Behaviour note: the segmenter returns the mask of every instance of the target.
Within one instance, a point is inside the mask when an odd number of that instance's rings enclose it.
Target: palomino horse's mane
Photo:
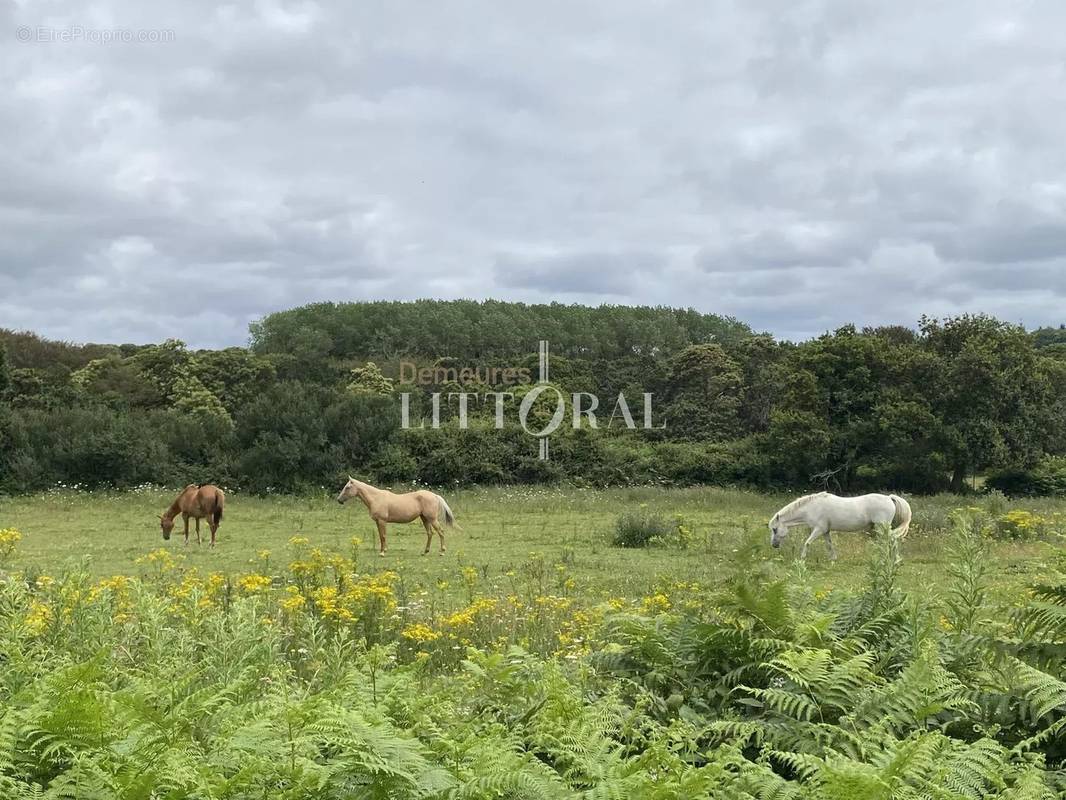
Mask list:
[[[815,499],[830,495],[824,491],[806,495],[796,499],[780,509],[774,516],[776,518],[796,510],[806,505]]]

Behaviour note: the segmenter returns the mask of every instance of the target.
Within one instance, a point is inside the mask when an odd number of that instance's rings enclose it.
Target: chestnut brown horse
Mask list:
[[[426,490],[422,490],[401,494],[376,488],[350,477],[338,496],[337,501],[342,504],[351,497],[358,497],[366,506],[378,529],[380,546],[379,555],[386,556],[386,524],[390,522],[407,523],[420,518],[428,535],[423,555],[429,552],[434,532],[440,537],[440,555],[445,553],[444,533],[441,518],[447,526],[458,528],[454,515],[447,503],[441,496]]]
[[[210,484],[190,484],[182,491],[160,519],[163,538],[168,541],[174,526],[174,518],[180,513],[183,519],[185,544],[189,543],[189,517],[194,518],[198,546],[201,542],[200,533],[200,519],[207,518],[211,536],[211,547],[215,545],[217,530],[222,519],[225,497],[223,491]]]

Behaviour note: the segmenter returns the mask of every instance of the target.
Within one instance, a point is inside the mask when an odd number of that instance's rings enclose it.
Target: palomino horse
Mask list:
[[[911,510],[909,504],[902,498],[896,495],[868,494],[852,498],[842,497],[826,492],[820,492],[799,498],[780,509],[770,520],[771,545],[777,549],[791,526],[805,525],[813,529],[802,547],[801,558],[805,558],[808,545],[821,536],[825,536],[832,560],[836,560],[837,554],[830,535],[831,530],[844,532],[859,531],[872,531],[879,525],[891,526],[898,521],[900,526],[891,532],[897,541],[906,536],[911,520]]]
[[[211,546],[215,546],[216,532],[222,519],[225,497],[223,492],[215,486],[208,484],[202,485],[190,484],[182,491],[164,514],[160,516],[163,538],[169,541],[175,518],[180,512],[184,523],[185,544],[188,545],[189,537],[189,517],[195,518],[197,543],[201,544],[200,531],[200,519],[207,518],[211,536]]]
[[[423,555],[429,552],[433,534],[437,533],[440,539],[440,555],[445,553],[444,533],[440,518],[450,527],[458,527],[451,509],[442,497],[430,491],[422,490],[401,494],[376,488],[350,477],[338,496],[337,501],[342,504],[351,497],[358,497],[366,506],[378,529],[380,547],[379,556],[386,556],[386,523],[407,523],[420,518],[426,530],[427,538]]]

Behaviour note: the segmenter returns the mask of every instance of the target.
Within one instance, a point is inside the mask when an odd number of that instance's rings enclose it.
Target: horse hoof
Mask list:
[[[379,557],[385,557],[386,554],[385,551],[379,551]]]

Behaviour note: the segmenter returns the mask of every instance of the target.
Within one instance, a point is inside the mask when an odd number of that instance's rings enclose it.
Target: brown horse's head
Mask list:
[[[352,497],[358,496],[359,492],[358,482],[349,475],[349,480],[342,489],[336,499],[338,503],[343,504],[348,499]]]
[[[174,519],[170,517],[160,516],[162,535],[164,540],[169,540],[174,526]]]

